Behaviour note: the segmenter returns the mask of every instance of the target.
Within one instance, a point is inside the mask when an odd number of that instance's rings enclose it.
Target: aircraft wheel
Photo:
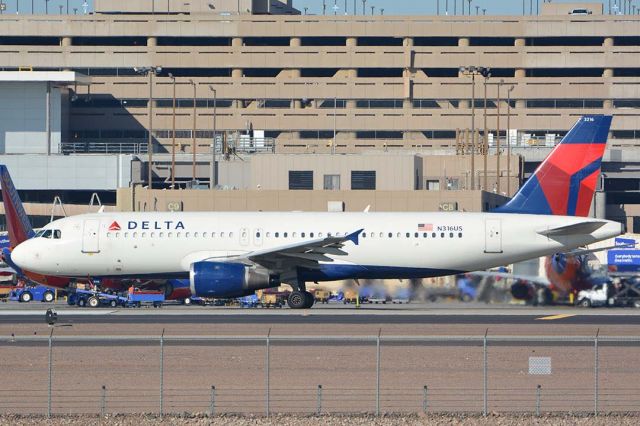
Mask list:
[[[52,292],[48,291],[43,294],[43,302],[48,303],[52,303],[54,300],[54,295]]]
[[[20,302],[27,303],[31,301],[32,301],[33,297],[30,292],[23,292],[20,296]]]
[[[303,309],[307,308],[307,304],[308,302],[306,292],[297,291],[293,291],[289,296],[287,300],[288,304],[291,309]]]
[[[94,308],[98,307],[100,303],[98,298],[97,298],[93,296],[89,298],[87,302],[89,307]]]
[[[315,299],[312,293],[308,292],[305,292],[306,301],[305,308],[310,308],[314,305],[315,301]]]

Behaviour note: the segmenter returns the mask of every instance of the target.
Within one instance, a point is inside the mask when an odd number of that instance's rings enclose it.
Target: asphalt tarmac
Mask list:
[[[570,325],[640,325],[640,310],[629,308],[595,308],[589,309],[559,306],[537,308],[507,305],[461,304],[416,304],[401,305],[362,305],[359,309],[352,305],[320,305],[308,310],[273,309],[225,307],[169,306],[160,309],[146,308],[135,309],[87,308],[82,309],[60,304],[54,306],[39,304],[22,305],[18,304],[0,305],[0,324],[32,324],[42,323],[47,308],[52,307],[57,311],[59,322],[74,324],[200,324],[315,324],[331,324],[360,325],[376,324],[403,325],[419,324],[448,325],[521,325],[548,322]]]

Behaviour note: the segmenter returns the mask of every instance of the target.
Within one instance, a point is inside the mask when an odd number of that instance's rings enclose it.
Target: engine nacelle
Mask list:
[[[211,262],[204,261],[192,263],[190,274],[190,285],[192,295],[200,297],[210,297],[223,298],[238,297],[253,294],[256,290],[280,286],[280,282],[279,277],[263,268],[247,266],[239,263]]]

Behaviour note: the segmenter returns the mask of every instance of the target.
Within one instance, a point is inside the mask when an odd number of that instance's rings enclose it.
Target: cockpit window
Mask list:
[[[39,230],[34,236],[34,238],[38,238],[42,236],[44,234],[45,230]]]
[[[61,231],[59,230],[54,230],[53,233],[53,238],[56,239],[61,239]]]
[[[52,237],[52,230],[48,229],[49,230],[45,230],[42,235],[42,238],[46,238],[51,239]]]

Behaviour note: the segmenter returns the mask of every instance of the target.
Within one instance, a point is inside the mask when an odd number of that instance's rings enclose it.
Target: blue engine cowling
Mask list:
[[[190,285],[192,295],[200,297],[206,297],[225,298],[238,297],[253,294],[256,290],[280,286],[280,278],[263,268],[247,266],[239,263],[211,262],[204,261],[192,263],[190,274]]]

